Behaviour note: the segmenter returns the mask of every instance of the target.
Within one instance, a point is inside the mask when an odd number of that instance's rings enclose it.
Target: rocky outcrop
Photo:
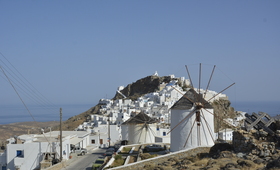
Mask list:
[[[131,84],[129,84],[120,92],[123,94],[128,98],[134,100],[135,100],[139,97],[145,95],[145,94],[157,91],[160,84],[164,82],[164,83],[168,83],[172,80],[170,76],[165,76],[161,77],[157,76],[147,76],[147,77],[140,79],[135,82]],[[114,100],[119,99],[123,99],[123,96],[118,93],[117,92],[113,99]]]
[[[215,114],[214,121],[214,129],[215,133],[219,131],[220,129],[231,128],[230,126],[223,121],[226,118],[232,118],[236,117],[236,113],[233,107],[231,107],[231,102],[229,100],[221,99],[219,100],[215,100],[212,104],[212,105],[214,109],[214,116]]]
[[[209,152],[209,156],[212,158],[217,158],[221,157],[221,152],[224,152],[225,154],[225,151],[230,152],[230,154],[233,149],[231,144],[227,143],[218,143],[216,144],[212,147],[211,148]]]
[[[268,133],[261,129],[262,130],[252,130],[248,132],[248,131],[241,130],[235,131],[233,133],[233,140],[232,144],[235,152],[239,153],[240,152],[252,157],[257,157],[266,159],[270,159],[272,157],[276,154],[278,155],[278,151],[276,149],[277,141],[275,140],[275,136],[272,136],[268,134]]]
[[[236,157],[244,159],[249,160],[257,164],[261,164],[266,165],[266,169],[275,168],[280,168],[279,158],[280,154],[280,152],[277,146],[278,146],[278,140],[277,136],[273,135],[273,136],[268,133],[262,129],[258,130],[254,130],[248,131],[242,130],[234,131],[233,134],[233,139],[232,144],[233,152],[236,153]],[[279,132],[278,130],[276,134],[280,134],[280,130]]]

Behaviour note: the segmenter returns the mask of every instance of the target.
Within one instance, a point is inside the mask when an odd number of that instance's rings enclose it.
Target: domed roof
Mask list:
[[[143,112],[141,112],[135,116],[130,118],[122,124],[124,125],[129,124],[145,124],[143,123],[149,124],[156,123],[157,121],[157,119],[149,117],[148,115]]]
[[[192,108],[195,102],[198,102],[203,104],[203,108],[210,109],[212,109],[213,108],[209,102],[205,100],[202,96],[202,94],[198,94],[194,89],[190,89],[171,107],[171,109],[184,110],[188,110]]]

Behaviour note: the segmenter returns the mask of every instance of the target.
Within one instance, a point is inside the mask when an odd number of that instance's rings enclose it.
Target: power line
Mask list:
[[[53,104],[43,95],[18,71],[4,55],[0,52],[0,55],[6,60],[9,65],[4,62],[4,61],[0,59],[0,62],[4,63],[1,69],[4,75],[4,72],[6,76],[4,77],[9,77],[9,80],[9,81],[8,80],[2,76],[1,77],[6,80],[9,84],[9,82],[13,84],[17,89],[18,93],[20,92],[22,94],[32,101],[39,105],[45,110],[47,110],[49,111],[53,109],[57,109],[58,107]],[[12,68],[9,66],[10,64],[12,67]]]
[[[19,81],[16,82],[10,78],[9,79],[14,86],[15,87],[16,87],[18,92],[19,92],[26,97],[42,107],[44,110],[48,110],[51,111],[51,110],[56,108],[56,109],[58,108],[54,106],[50,106],[50,108],[42,99],[35,95],[33,95],[32,91],[28,90],[29,89],[25,90],[26,89],[23,85],[22,87],[22,83],[18,82]],[[4,75],[4,73],[8,76],[2,66],[2,71]],[[5,78],[2,77],[4,76],[1,76],[3,79],[9,83],[9,81]]]
[[[8,70],[6,69],[5,68],[3,69],[7,71],[5,72],[7,72],[18,82],[30,92],[37,95],[38,97],[36,98],[41,98],[39,99],[47,103],[48,104],[53,105],[55,105],[51,102],[41,93],[24,77],[12,64],[0,51],[1,56],[11,65],[14,69],[25,81],[24,81],[15,73],[14,72],[7,64],[0,59],[0,60],[8,69]],[[9,70],[11,71],[11,73],[8,71]],[[15,76],[15,77],[13,76],[14,74]],[[26,81],[27,83],[24,82]],[[20,83],[21,82],[23,83]]]
[[[4,75],[8,81],[9,83],[12,87],[16,93],[22,103],[27,111],[28,111],[29,114],[35,123],[37,127],[40,127],[32,114],[24,101],[18,91],[13,84],[11,80],[6,73],[2,66],[0,64],[0,69],[1,69]],[[46,137],[44,133],[43,134],[43,135],[47,142],[50,144],[50,142],[47,137]],[[2,52],[1,55],[3,56]]]

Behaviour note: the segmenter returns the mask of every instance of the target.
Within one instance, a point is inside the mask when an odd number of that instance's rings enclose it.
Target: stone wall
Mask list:
[[[276,149],[277,142],[273,136],[270,136],[268,133],[261,129],[262,130],[253,130],[249,131],[239,130],[234,132],[233,135],[233,141],[232,145],[235,152],[242,157],[246,156],[247,159],[254,161],[258,160],[262,162],[270,162],[268,161],[274,160],[280,156],[279,154],[279,150]]]
[[[197,148],[186,150],[181,151],[168,154],[145,160],[137,162],[122,166],[113,168],[110,168],[110,170],[119,170],[123,169],[130,170],[143,170],[144,166],[147,165],[157,165],[162,163],[170,159],[171,158],[178,158],[178,159],[187,157],[191,156],[195,156],[200,153],[209,153],[210,149],[210,147],[197,147]]]

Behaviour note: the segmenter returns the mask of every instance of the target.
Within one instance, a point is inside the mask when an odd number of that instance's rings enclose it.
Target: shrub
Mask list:
[[[122,156],[121,155],[117,155],[114,157],[115,159],[116,160],[122,159]]]
[[[123,157],[117,159],[115,158],[114,162],[113,162],[111,167],[115,167],[120,166],[124,164],[124,160],[121,158]],[[121,156],[121,155],[120,154],[120,156]]]

